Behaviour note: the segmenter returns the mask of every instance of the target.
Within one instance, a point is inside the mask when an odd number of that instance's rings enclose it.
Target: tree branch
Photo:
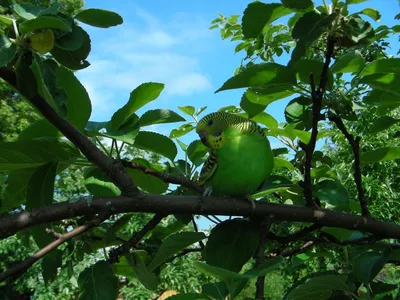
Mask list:
[[[357,189],[358,194],[358,198],[360,203],[362,214],[363,216],[368,217],[371,215],[368,208],[363,187],[362,186],[362,179],[360,161],[360,137],[353,138],[355,137],[348,132],[341,118],[333,114],[329,114],[329,120],[335,123],[338,128],[343,134],[346,138],[351,146],[353,152],[354,158],[354,177]]]
[[[13,215],[0,217],[0,238],[7,237],[23,229],[36,225],[81,216],[88,216],[108,210],[109,214],[115,214],[129,212],[142,212],[168,214],[188,214],[207,215],[212,214],[230,216],[266,217],[272,214],[275,220],[281,221],[308,222],[327,227],[334,227],[370,233],[383,238],[400,238],[400,225],[393,224],[357,215],[320,208],[316,209],[302,206],[257,202],[254,212],[247,202],[242,199],[210,196],[205,197],[201,196],[146,195],[142,197],[130,198],[125,196],[113,197],[94,197],[90,203],[85,199],[70,203],[66,202],[58,203],[34,209]]]
[[[120,256],[131,249],[136,247],[136,244],[151,230],[159,223],[161,222],[161,220],[166,216],[161,214],[157,213],[141,230],[133,235],[127,242],[120,246],[110,251],[108,262],[111,264],[119,261],[119,256]]]
[[[142,192],[136,187],[128,174],[126,173],[121,164],[105,154],[100,150],[96,146],[92,141],[76,128],[71,123],[60,116],[47,102],[47,101],[37,94],[34,96],[29,98],[25,97],[40,113],[66,137],[86,156],[88,160],[92,162],[102,170],[120,189],[123,195],[130,196],[135,196],[142,195]],[[11,70],[5,67],[0,67],[0,77],[20,93],[17,85],[16,74]]]
[[[24,261],[10,268],[6,271],[0,274],[0,282],[2,282],[11,276],[15,279],[19,277],[23,274],[36,262],[50,252],[65,242],[79,235],[92,228],[101,224],[107,217],[106,215],[103,215],[90,220],[87,224],[77,227],[71,231],[62,235],[57,239],[47,245],[43,248]]]
[[[268,239],[277,241],[283,244],[286,244],[292,241],[296,241],[302,238],[307,236],[312,232],[320,229],[323,227],[319,224],[314,224],[310,226],[300,230],[294,233],[284,236],[278,236],[274,234],[270,233],[267,238]]]
[[[168,183],[180,185],[192,190],[201,194],[204,192],[204,189],[194,182],[190,180],[183,176],[176,176],[168,174],[164,172],[160,172],[153,169],[147,168],[137,163],[128,161],[123,159],[121,162],[124,167],[139,170],[146,174],[156,177]]]
[[[300,142],[300,145],[303,149],[305,153],[304,176],[304,195],[306,202],[307,206],[316,208],[317,206],[313,198],[312,191],[311,166],[313,153],[315,149],[317,139],[318,131],[318,122],[320,118],[320,113],[322,106],[322,101],[328,79],[328,71],[331,60],[333,53],[335,44],[335,40],[332,36],[328,36],[327,41],[327,47],[326,56],[322,72],[318,90],[316,92],[315,89],[314,77],[310,75],[312,94],[312,128],[310,142],[306,145]]]
[[[257,250],[256,263],[256,267],[260,266],[264,263],[265,259],[265,255],[264,254],[265,250],[265,246],[266,240],[270,230],[270,228],[272,224],[273,218],[267,218],[269,219],[264,219],[261,224],[261,228],[259,244]],[[259,276],[255,284],[256,288],[256,299],[265,300],[264,294],[265,276],[266,275],[262,276]]]

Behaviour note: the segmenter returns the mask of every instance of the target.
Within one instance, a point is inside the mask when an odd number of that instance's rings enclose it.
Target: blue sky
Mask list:
[[[243,89],[214,93],[233,73],[243,57],[244,53],[233,54],[236,43],[221,39],[219,30],[209,30],[211,20],[217,17],[218,13],[228,16],[232,14],[241,15],[250,1],[244,0],[155,0],[117,1],[101,0],[85,0],[85,7],[107,9],[119,13],[125,21],[122,25],[107,29],[84,26],[91,38],[92,50],[89,57],[90,67],[76,74],[86,88],[91,98],[93,107],[91,121],[107,121],[117,109],[126,103],[132,90],[142,83],[151,81],[165,83],[165,89],[157,100],[147,105],[139,111],[139,115],[148,109],[167,108],[180,113],[176,106],[191,105],[197,107],[208,106],[206,112],[212,112],[225,105],[239,105]],[[379,24],[370,19],[374,27],[384,24],[391,26],[400,24],[393,16],[400,12],[398,0],[371,0],[360,4],[350,6],[350,11],[355,12],[367,7],[376,8],[382,13],[382,20]],[[289,99],[273,102],[266,111],[280,122],[284,121],[284,109]],[[166,135],[174,128],[178,127],[180,123],[152,126],[146,129]],[[180,139],[188,143],[198,138],[193,132]],[[396,36],[391,39],[393,50],[394,55],[400,47]],[[276,62],[286,64],[289,57],[285,54]],[[284,146],[274,139],[272,148]],[[315,1],[319,6],[323,1]],[[267,3],[280,1],[276,1],[265,1]]]
[[[239,105],[243,89],[214,93],[233,73],[234,69],[239,65],[244,53],[233,54],[236,43],[221,39],[219,30],[209,30],[211,20],[217,17],[218,13],[228,16],[232,14],[241,14],[250,1],[244,0],[220,0],[216,1],[206,0],[152,0],[122,1],[86,0],[85,7],[101,8],[115,11],[123,17],[125,23],[116,27],[105,29],[84,26],[90,35],[92,42],[92,49],[89,59],[91,66],[77,75],[88,91],[93,104],[92,121],[102,121],[109,120],[114,111],[126,103],[132,90],[142,83],[150,81],[164,83],[166,86],[160,97],[140,111],[139,114],[147,109],[168,108],[179,112],[176,106],[185,105],[192,105],[196,107],[208,106],[207,112],[212,112],[225,105]],[[358,11],[366,7],[376,8],[382,12],[382,23],[371,21],[375,27],[383,23],[391,26],[400,23],[393,18],[400,11],[398,0],[371,0],[364,3],[350,6],[352,11]],[[280,122],[284,121],[284,108],[289,100],[285,99],[272,104],[265,110]],[[166,135],[180,123],[169,125],[158,125],[147,128]],[[188,143],[196,137],[193,132],[182,139]],[[394,54],[399,48],[397,38],[393,38]],[[277,62],[284,64],[288,61],[288,56],[284,55]],[[322,0],[315,3],[321,4]]]

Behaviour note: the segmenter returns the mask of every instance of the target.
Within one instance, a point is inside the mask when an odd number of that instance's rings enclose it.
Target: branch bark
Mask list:
[[[254,212],[247,202],[242,199],[219,197],[156,195],[146,195],[142,197],[130,198],[125,196],[113,197],[95,197],[90,203],[85,199],[72,203],[64,202],[38,208],[13,215],[0,218],[0,238],[5,238],[23,229],[36,225],[85,215],[90,216],[107,211],[111,214],[115,214],[127,212],[142,212],[168,214],[187,214],[208,215],[212,214],[230,216],[267,217],[273,214],[274,220],[281,221],[310,222],[321,226],[342,228],[370,233],[383,238],[400,238],[400,225],[393,224],[357,215],[319,208],[315,209],[302,206],[256,202],[256,207]]]
[[[40,250],[24,261],[10,268],[6,271],[0,274],[0,282],[2,282],[8,278],[13,276],[14,280],[22,275],[36,262],[50,252],[65,242],[79,235],[92,228],[101,224],[106,218],[105,216],[101,216],[93,219],[86,224],[78,227],[69,232],[64,234]]]
[[[122,194],[128,196],[135,196],[142,195],[142,193],[135,185],[120,163],[103,153],[92,141],[76,128],[71,123],[60,116],[47,102],[47,101],[37,94],[35,96],[28,98],[25,97],[38,111],[66,137],[86,156],[88,160],[92,162],[97,166],[111,179],[114,184],[120,188]],[[0,67],[0,77],[10,85],[17,91],[18,91],[16,75],[13,71],[5,67]]]
[[[329,114],[329,120],[335,123],[337,127],[343,134],[346,138],[351,146],[354,157],[354,177],[357,189],[358,195],[358,199],[360,203],[362,214],[363,216],[368,217],[371,215],[368,208],[363,187],[362,186],[362,179],[360,161],[360,137],[353,138],[355,137],[348,132],[341,118],[333,114]]]
[[[272,224],[272,218],[269,218],[264,220],[261,224],[261,228],[259,244],[258,246],[256,260],[256,267],[260,266],[264,263],[265,259],[265,254],[264,256],[266,240],[270,230],[270,228]],[[255,284],[256,288],[256,299],[265,300],[264,294],[265,280],[265,275],[263,276],[259,276]]]
[[[312,207],[317,207],[312,194],[312,187],[311,168],[313,152],[314,152],[316,144],[318,132],[318,122],[320,118],[320,113],[322,106],[322,101],[328,79],[328,71],[332,56],[334,51],[335,42],[334,37],[328,36],[327,41],[327,47],[326,56],[323,68],[319,85],[319,89],[315,90],[315,86],[314,79],[313,75],[310,76],[311,85],[312,103],[313,101],[312,110],[312,128],[310,142],[306,145],[302,143],[300,144],[303,149],[305,153],[304,176],[304,195],[306,202],[307,206]]]

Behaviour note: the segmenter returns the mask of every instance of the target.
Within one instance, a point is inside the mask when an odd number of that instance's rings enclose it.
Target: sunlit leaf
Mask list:
[[[360,161],[365,164],[369,163],[373,163],[383,161],[398,159],[400,158],[400,147],[382,147],[384,148],[380,148],[366,152],[360,154]]]

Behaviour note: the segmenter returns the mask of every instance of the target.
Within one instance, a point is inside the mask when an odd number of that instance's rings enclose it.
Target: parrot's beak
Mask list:
[[[201,131],[197,133],[199,134],[199,135],[202,143],[206,146],[209,147],[207,136],[207,133],[205,131]]]

